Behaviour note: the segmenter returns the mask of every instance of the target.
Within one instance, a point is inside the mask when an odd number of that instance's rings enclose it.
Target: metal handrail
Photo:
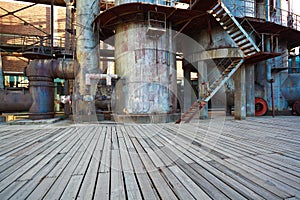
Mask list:
[[[223,3],[232,14],[233,16],[243,18],[242,21],[239,21],[240,25],[248,32],[248,34],[252,39],[257,40],[256,42],[256,46],[260,48],[261,48],[262,44],[261,40],[261,36],[255,29],[248,20],[249,19],[245,18],[246,14],[241,11],[240,6],[239,6],[231,0],[221,0]],[[246,5],[247,2],[248,4],[248,1],[244,1],[245,5],[247,8],[247,10],[251,9],[251,7],[247,6]]]
[[[47,46],[51,46],[51,37],[49,36],[28,35],[8,34],[0,34],[0,43],[1,45],[18,46],[29,46],[38,45]],[[65,45],[65,38],[59,37],[54,37],[53,40],[54,47],[64,47]]]
[[[8,34],[0,34],[0,45],[3,46],[19,47],[20,49],[17,51],[23,52],[34,49],[39,48],[45,48],[50,49],[51,47],[51,36],[47,35],[48,36],[32,35],[28,35]],[[59,49],[59,50],[73,53],[74,49],[73,46],[68,50],[65,49],[65,38],[61,37],[53,37],[53,46],[56,50]]]
[[[300,29],[300,15],[288,11],[280,8],[274,8],[273,6],[269,5],[261,4],[264,9],[264,13],[257,14],[255,9],[257,9],[257,5],[255,2],[247,0],[241,1],[238,2],[240,3],[235,3],[230,0],[223,0],[223,2],[228,8],[231,11],[234,16],[243,18],[241,17],[259,18],[265,20],[269,22],[272,22],[282,26],[288,27],[299,31]],[[270,9],[270,14],[266,12],[266,8],[267,6],[269,11]]]

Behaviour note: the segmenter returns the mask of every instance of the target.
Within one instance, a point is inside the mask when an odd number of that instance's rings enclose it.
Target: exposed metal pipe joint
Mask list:
[[[37,60],[32,61],[25,70],[25,75],[28,76],[29,82],[29,88],[31,96],[32,96],[33,102],[29,110],[29,119],[46,119],[54,117],[54,78],[74,79],[74,60],[69,60],[71,61],[61,59],[57,60]]]
[[[106,79],[106,85],[111,86],[111,80],[112,78],[117,79],[118,77],[118,75],[114,74],[87,74],[85,75],[86,79],[86,85],[91,85],[91,81],[94,80]]]

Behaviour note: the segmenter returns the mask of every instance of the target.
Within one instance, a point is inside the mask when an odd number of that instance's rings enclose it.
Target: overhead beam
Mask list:
[[[51,5],[51,1],[53,0],[13,0],[16,1],[29,2],[41,4]],[[66,5],[65,1],[63,0],[54,0],[54,5],[57,6],[61,6],[65,7]]]

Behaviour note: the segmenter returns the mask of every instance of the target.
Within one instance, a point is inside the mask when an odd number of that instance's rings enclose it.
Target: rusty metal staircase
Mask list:
[[[215,6],[211,9],[213,10],[208,11],[220,24],[223,28],[229,34],[233,40],[237,45],[243,52],[245,57],[249,57],[261,51],[260,50],[250,36],[252,31],[253,32],[256,30],[252,29],[249,35],[242,26],[235,18],[228,9],[222,2],[215,4]]]
[[[244,58],[239,58],[233,59],[231,63],[227,66],[225,66],[225,70],[221,74],[208,88],[206,94],[202,99],[198,99],[181,117],[181,118],[176,121],[177,124],[182,122],[186,123],[190,122],[193,118],[207,103],[219,90],[225,83],[238,69],[243,63],[246,58],[254,55],[260,52],[260,50],[250,36],[222,2],[218,2],[212,9],[208,11],[219,23],[223,28],[230,36],[244,54]],[[255,32],[254,28],[252,31]]]

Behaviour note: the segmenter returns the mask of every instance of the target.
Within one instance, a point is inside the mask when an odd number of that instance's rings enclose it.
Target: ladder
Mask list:
[[[225,66],[225,70],[221,74],[209,87],[205,95],[202,99],[198,99],[181,117],[181,118],[176,121],[177,124],[182,122],[187,123],[191,121],[191,120],[208,102],[219,90],[225,83],[239,68],[243,63],[245,58],[252,56],[260,52],[260,50],[252,39],[239,22],[235,18],[228,9],[222,2],[218,2],[212,9],[208,11],[219,23],[223,28],[230,36],[244,54],[244,58],[239,58],[233,59],[229,65]],[[256,31],[253,28],[252,32]]]

